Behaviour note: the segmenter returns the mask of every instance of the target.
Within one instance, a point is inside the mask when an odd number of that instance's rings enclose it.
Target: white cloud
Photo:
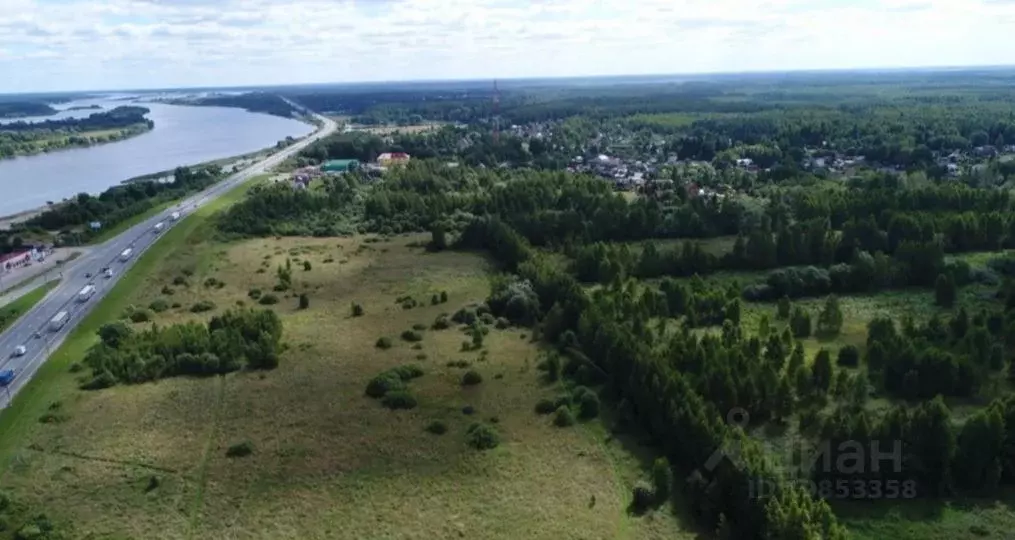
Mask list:
[[[1015,32],[1015,1],[989,0],[289,0],[0,0],[0,92],[84,89],[271,84],[342,81],[707,72],[866,67],[1005,64],[1015,62],[1015,52],[1005,38]]]

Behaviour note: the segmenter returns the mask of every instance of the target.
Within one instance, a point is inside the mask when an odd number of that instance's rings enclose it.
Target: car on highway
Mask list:
[[[92,276],[92,274],[90,272],[85,274],[86,279],[90,279]]]
[[[26,347],[23,345],[19,345],[13,350],[12,355],[14,357],[19,357],[24,355],[27,351]]]
[[[41,333],[39,332],[35,332],[34,334],[34,338],[36,339],[40,339],[41,337]]]
[[[6,387],[15,379],[16,373],[11,369],[0,371],[0,387]]]

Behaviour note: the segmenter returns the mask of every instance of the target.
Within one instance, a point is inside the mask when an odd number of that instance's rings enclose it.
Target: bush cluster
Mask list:
[[[485,450],[494,448],[498,446],[500,442],[500,437],[497,431],[492,427],[482,423],[476,422],[471,425],[467,430],[467,441],[469,445],[478,450]]]
[[[194,313],[198,313],[210,311],[214,310],[216,307],[215,303],[209,300],[201,300],[191,306],[190,311]]]
[[[269,293],[263,295],[259,298],[258,303],[264,305],[270,305],[277,304],[279,301],[278,297],[275,294]]]
[[[92,370],[93,378],[81,386],[87,389],[105,388],[117,383],[140,383],[177,375],[207,375],[225,373],[245,368],[256,369],[271,369],[277,366],[281,350],[282,323],[277,315],[268,310],[232,310],[213,318],[206,324],[192,322],[134,332],[121,322],[103,325],[98,332],[100,342],[89,349],[82,362]]]
[[[369,381],[366,390],[366,395],[372,398],[379,399],[388,398],[389,395],[394,396],[386,401],[381,402],[389,408],[413,408],[416,404],[415,399],[408,395],[406,383],[411,380],[422,376],[424,372],[417,364],[407,364],[382,372]]]

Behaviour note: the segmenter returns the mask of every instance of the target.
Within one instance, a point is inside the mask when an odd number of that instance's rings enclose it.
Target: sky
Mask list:
[[[879,68],[1015,64],[1015,0],[89,0],[0,0],[0,93],[297,84],[307,83],[647,74],[671,74],[818,69]]]

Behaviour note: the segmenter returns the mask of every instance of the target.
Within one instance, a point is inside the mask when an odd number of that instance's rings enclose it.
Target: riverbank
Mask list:
[[[207,161],[202,163],[190,165],[179,165],[192,169],[200,169],[215,166],[221,167],[223,174],[230,174],[244,168],[268,155],[276,149],[278,145],[231,157]],[[9,230],[18,224],[29,220],[47,211],[60,207],[65,201],[49,204],[7,216],[0,216],[0,231]],[[175,168],[154,173],[140,176],[121,181],[121,185],[142,182],[172,182]],[[168,206],[174,201],[169,201],[158,207],[130,219],[117,226],[115,230],[124,228],[144,219],[150,214]],[[103,239],[108,235],[104,234],[97,238]]]
[[[41,137],[13,147],[13,153],[0,152],[0,159],[9,159],[65,150],[75,148],[86,148],[98,145],[122,141],[151,131],[154,127],[149,123],[137,123],[126,127],[82,132],[78,133],[54,132],[50,136]]]

